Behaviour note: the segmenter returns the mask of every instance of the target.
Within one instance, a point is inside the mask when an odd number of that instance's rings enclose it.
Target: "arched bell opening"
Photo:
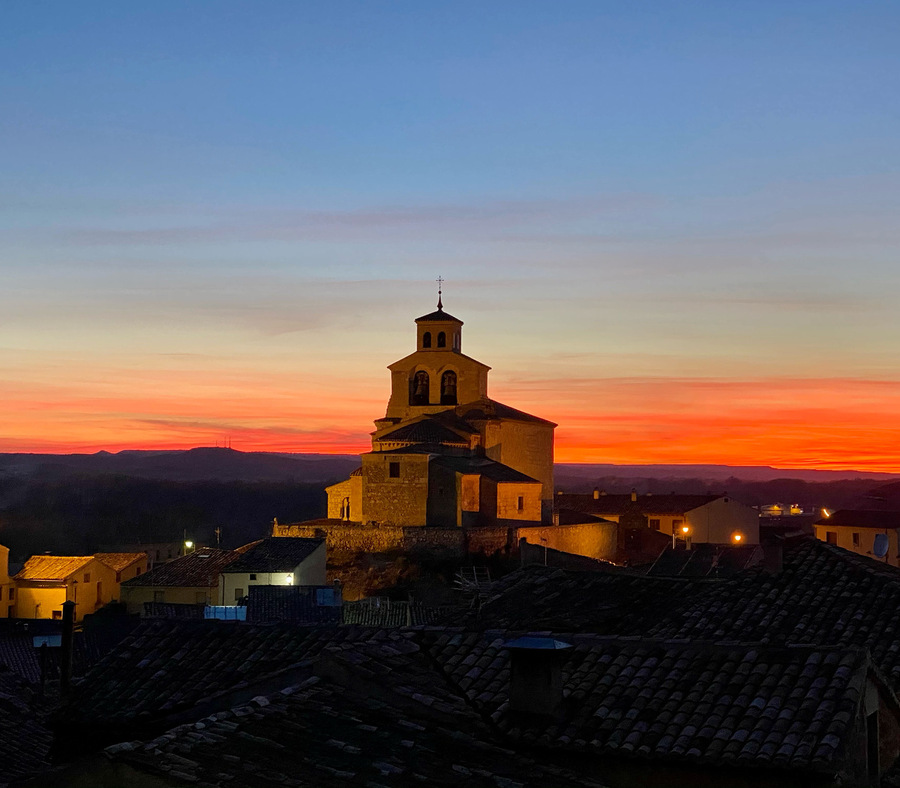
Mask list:
[[[457,405],[457,374],[453,371],[445,371],[441,378],[441,396],[440,403],[443,405]]]
[[[423,371],[417,371],[414,375],[410,382],[410,405],[429,405],[429,377],[427,372]]]

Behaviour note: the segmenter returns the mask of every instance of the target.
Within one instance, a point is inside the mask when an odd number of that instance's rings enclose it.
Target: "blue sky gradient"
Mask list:
[[[864,434],[877,451],[841,447],[849,387],[898,383],[900,248],[900,6],[892,2],[661,2],[295,3],[291,2],[15,3],[0,9],[0,233],[4,285],[0,292],[0,375],[8,381],[4,448],[66,448],[207,442],[222,430],[250,430],[260,447],[295,429],[344,436],[331,449],[364,447],[370,420],[382,414],[388,379],[383,366],[409,351],[412,317],[431,308],[435,276],[445,276],[447,307],[467,322],[466,351],[492,365],[496,395],[560,422],[560,457],[616,462],[667,461],[657,425],[691,410],[699,424],[710,403],[679,394],[686,382],[720,382],[777,391],[800,424],[838,420],[833,434],[802,435],[770,463],[900,466],[900,451],[865,413],[898,417],[894,395],[850,420],[846,435]],[[718,398],[721,419],[743,433],[737,445],[678,431],[686,461],[762,461],[771,442],[734,399]],[[646,441],[628,446],[608,425],[625,405],[605,385],[623,379],[639,381],[655,398],[628,422]],[[238,373],[228,398],[206,389],[185,410],[177,388],[187,375],[223,380]],[[208,431],[161,434],[128,425],[178,421],[205,418]],[[828,415],[806,411],[809,380],[830,400]],[[147,389],[172,392],[173,401],[143,401]],[[135,391],[135,369],[150,377]],[[577,440],[566,424],[586,424]]]

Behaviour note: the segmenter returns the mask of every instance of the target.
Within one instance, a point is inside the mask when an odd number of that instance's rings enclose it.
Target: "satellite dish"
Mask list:
[[[875,535],[874,539],[873,552],[875,556],[880,558],[885,556],[887,554],[889,547],[888,535],[881,533]]]

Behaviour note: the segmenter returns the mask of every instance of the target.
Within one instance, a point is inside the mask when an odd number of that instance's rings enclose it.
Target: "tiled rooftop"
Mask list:
[[[647,515],[653,514],[678,516],[725,496],[721,495],[699,495],[681,494],[659,495],[638,495],[634,502],[630,494],[602,494],[596,499],[592,494],[560,493],[556,500],[558,506],[579,511],[601,515],[619,515],[634,511]]]
[[[97,553],[94,557],[114,571],[118,572],[122,571],[137,562],[148,559],[146,553],[141,552],[139,553]]]
[[[783,571],[775,575],[768,574],[759,566],[722,580],[650,577],[620,573],[582,573],[531,567],[500,580],[480,613],[487,626],[706,640],[733,640],[780,644],[796,643],[868,648],[875,663],[896,688],[900,688],[900,624],[895,613],[900,607],[900,570],[810,538],[785,546]]]
[[[15,575],[15,580],[36,581],[42,580],[51,581],[63,581],[93,560],[93,556],[65,556],[35,555],[28,559],[21,571]]]
[[[200,785],[226,785],[238,788],[258,788],[263,785],[320,786],[474,786],[478,788],[516,788],[554,786],[602,786],[588,769],[568,768],[547,755],[538,759],[492,740],[492,732],[462,698],[447,687],[416,643],[407,636],[395,635],[391,638],[328,649],[316,663],[315,672],[303,682],[193,723],[174,728],[152,741],[120,744],[106,749],[108,757],[141,770]]]
[[[292,570],[325,543],[323,539],[292,537],[269,537],[259,541],[233,562],[229,564],[222,570],[229,573],[238,572],[287,572]]]
[[[15,780],[22,780],[49,769],[50,751],[52,739],[51,734],[44,724],[48,708],[19,677],[6,671],[0,671],[0,785],[6,785]]]
[[[218,585],[219,574],[229,564],[241,557],[240,551],[223,550],[215,548],[199,548],[195,551],[168,562],[156,565],[152,570],[122,583],[123,587],[147,586],[168,587],[186,587],[209,588]]]
[[[814,647],[767,647],[756,644],[716,644],[571,636],[567,640],[575,646],[563,653],[564,712],[557,720],[534,721],[517,716],[509,710],[509,650],[503,646],[512,636],[507,632],[444,633],[435,637],[430,650],[454,684],[509,737],[535,745],[591,753],[698,761],[707,765],[768,766],[833,772],[844,740],[855,724],[868,668],[866,653],[859,649],[826,649]]]

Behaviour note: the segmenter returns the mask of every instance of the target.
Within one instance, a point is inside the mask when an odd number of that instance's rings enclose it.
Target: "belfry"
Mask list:
[[[553,493],[553,445],[555,424],[492,400],[488,394],[488,374],[490,367],[462,353],[462,321],[444,311],[440,293],[436,310],[416,319],[416,351],[391,364],[391,392],[384,417],[376,419],[371,451],[361,456],[361,467],[346,480],[328,488],[328,519],[373,526],[426,526],[470,528],[550,523]]]

